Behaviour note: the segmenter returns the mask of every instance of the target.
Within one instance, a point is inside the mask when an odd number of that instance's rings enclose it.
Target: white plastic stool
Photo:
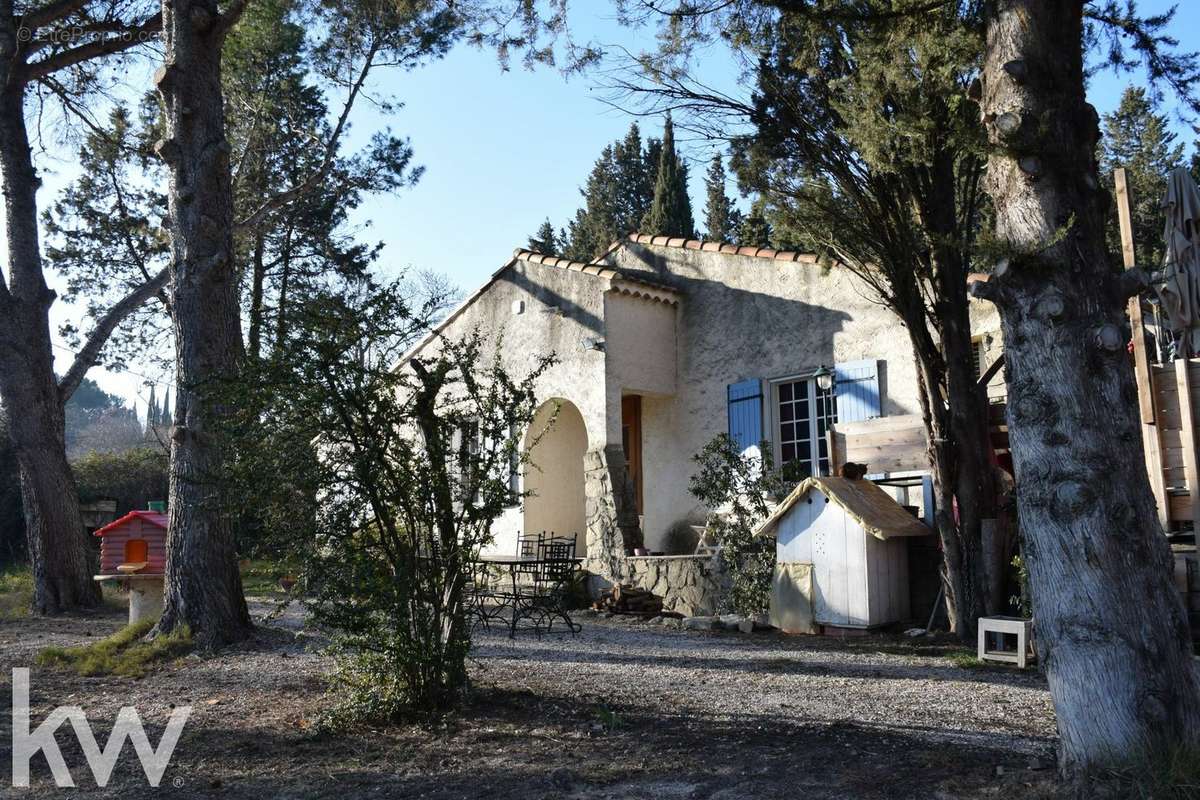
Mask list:
[[[1029,650],[1032,643],[1032,621],[1022,618],[1002,616],[982,617],[978,620],[978,659],[1015,663],[1020,669],[1027,666]],[[1008,634],[1017,636],[1017,647],[1016,651],[1002,650],[992,650],[988,648],[988,634]]]

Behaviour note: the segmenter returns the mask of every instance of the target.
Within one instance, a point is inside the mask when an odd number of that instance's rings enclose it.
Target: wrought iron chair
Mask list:
[[[543,623],[545,631],[550,631],[556,618],[561,618],[573,635],[583,627],[572,621],[569,615],[569,587],[576,574],[576,537],[556,537],[552,535],[541,543],[534,582],[534,605],[540,613],[537,628],[540,634]]]

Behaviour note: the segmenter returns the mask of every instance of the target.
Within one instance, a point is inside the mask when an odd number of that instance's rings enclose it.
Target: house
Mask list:
[[[588,264],[520,250],[409,354],[435,347],[439,337],[462,337],[477,328],[489,335],[514,370],[536,355],[555,353],[559,362],[542,376],[537,388],[541,406],[530,430],[539,430],[557,409],[557,422],[529,453],[534,464],[515,480],[532,495],[508,510],[494,525],[494,550],[513,553],[520,531],[576,534],[578,551],[594,574],[657,586],[704,586],[711,577],[681,556],[693,552],[695,526],[708,514],[688,492],[695,454],[718,434],[729,433],[744,451],[768,442],[776,463],[794,462],[811,475],[831,472],[825,432],[829,424],[919,413],[917,378],[908,337],[895,315],[872,298],[872,290],[846,270],[830,269],[808,254],[634,234]],[[669,561],[629,558],[635,547],[664,553]],[[824,391],[815,378],[822,367],[835,373],[834,386]],[[676,606],[685,612],[708,606],[690,600]]]
[[[872,628],[907,619],[910,615],[908,538],[929,538],[934,532],[904,509],[893,497],[871,481],[832,477],[814,477],[804,480],[779,505],[755,533],[774,537],[776,541],[776,564],[771,605],[772,624],[787,632],[812,632],[817,625],[845,628]]]

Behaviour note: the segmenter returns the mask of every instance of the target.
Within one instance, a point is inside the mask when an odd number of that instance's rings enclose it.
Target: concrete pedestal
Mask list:
[[[106,574],[93,576],[96,581],[116,581],[129,591],[129,625],[145,619],[157,620],[162,614],[164,606],[164,576],[160,574]]]
[[[132,576],[127,578],[129,593],[129,623],[133,624],[145,619],[157,620],[162,615],[164,604],[164,578],[161,574],[147,576]]]

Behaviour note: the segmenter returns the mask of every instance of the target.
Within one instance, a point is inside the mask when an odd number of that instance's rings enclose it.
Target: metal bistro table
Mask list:
[[[481,609],[481,618],[485,623],[492,618],[503,618],[504,609],[511,609],[511,619],[506,621],[510,630],[510,638],[514,638],[520,619],[530,619],[536,633],[549,632],[555,618],[561,618],[574,635],[582,628],[571,620],[564,602],[564,591],[566,583],[584,559],[573,557],[543,557],[524,555],[482,555],[474,560],[479,567],[497,567],[507,571],[511,589],[507,592],[494,592],[484,596],[499,601],[499,609],[494,616]],[[529,579],[528,583],[521,583],[522,575]]]

